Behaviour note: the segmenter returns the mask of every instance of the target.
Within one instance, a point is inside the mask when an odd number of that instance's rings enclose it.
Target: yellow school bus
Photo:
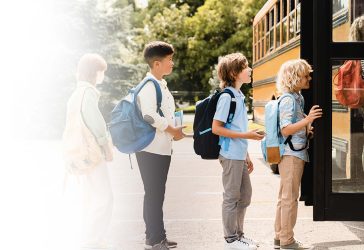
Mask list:
[[[269,100],[276,99],[278,95],[276,88],[276,75],[282,63],[288,60],[300,57],[300,32],[301,0],[269,0],[255,16],[253,24],[253,114],[254,122],[259,124],[264,125],[264,106]],[[333,179],[349,179],[352,171],[350,167],[350,125],[351,113],[350,109],[340,104],[336,99],[333,85],[332,90],[332,121],[334,125],[332,133],[333,173]],[[352,21],[351,0],[339,0],[333,7],[333,41],[348,41],[350,26]],[[338,62],[337,65],[333,64],[333,76],[335,75],[341,62]]]

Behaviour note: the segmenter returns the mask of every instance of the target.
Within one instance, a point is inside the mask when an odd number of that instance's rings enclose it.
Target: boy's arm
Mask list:
[[[161,131],[165,131],[168,126],[168,122],[166,118],[161,116],[157,111],[157,103],[156,90],[154,85],[152,82],[148,82],[141,90],[138,95],[138,103],[144,120],[157,129]]]
[[[289,137],[287,136],[292,135],[296,133],[306,127],[309,123],[309,121],[305,118],[300,121],[293,124],[290,124],[286,126],[281,129],[281,132],[284,137]]]
[[[224,127],[224,122],[217,120],[214,119],[212,125],[212,133],[213,133],[220,136],[231,138],[241,138],[246,139],[261,140],[264,136],[257,133],[255,133],[259,130],[257,129],[247,132],[240,132],[231,130]]]
[[[91,89],[86,89],[82,104],[81,113],[85,123],[91,132],[95,137],[97,142],[102,149],[104,153],[105,159],[107,161],[113,161],[113,155],[112,148],[109,143],[109,139],[106,124],[102,115],[98,107],[98,98],[95,92]]]
[[[106,124],[104,119],[98,107],[98,99],[97,95],[93,89],[90,88],[85,90],[85,93],[82,101],[81,114],[85,124],[91,132],[95,137],[97,142],[100,146],[107,145],[108,141],[108,134]]]
[[[289,98],[286,98],[281,101],[280,107],[279,105],[280,113],[280,120],[281,134],[285,137],[289,137],[287,136],[292,135],[305,128],[316,119],[322,116],[322,109],[319,109],[317,105],[316,105],[312,107],[308,116],[298,122],[292,124],[292,120],[293,112],[292,108],[293,106],[293,100]]]
[[[292,123],[281,129],[281,132],[284,137],[286,137],[290,135],[292,135],[296,133],[306,127],[310,122],[305,118],[300,121],[295,123]]]
[[[140,107],[142,114],[144,120],[160,131],[164,131],[169,133],[173,136],[175,140],[179,140],[186,136],[182,131],[182,127],[175,127],[169,124],[166,118],[161,116],[157,111],[157,103],[156,90],[154,85],[151,81],[142,88],[138,95],[138,103]]]
[[[264,136],[260,135],[255,132],[259,130],[256,130],[252,131],[243,133],[245,132],[234,131],[224,127],[225,122],[228,118],[231,100],[231,99],[230,95],[226,94],[222,94],[219,99],[217,105],[212,125],[212,133],[213,133],[220,136],[231,138],[239,138],[250,139],[261,140]]]

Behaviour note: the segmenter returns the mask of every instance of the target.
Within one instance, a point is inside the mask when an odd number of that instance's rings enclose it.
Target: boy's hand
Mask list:
[[[311,109],[309,113],[305,119],[310,123],[312,123],[315,119],[323,117],[322,116],[322,110],[318,105],[314,105]]]
[[[265,135],[263,134],[258,133],[259,129],[255,129],[253,130],[248,132],[248,137],[247,139],[257,140],[261,140],[263,139]]]
[[[248,156],[246,160],[248,171],[249,175],[254,169],[254,167],[252,162]]]
[[[188,127],[186,126],[178,126],[180,127],[175,127],[174,132],[172,135],[174,140],[177,141],[182,139],[186,136],[183,132],[182,129]]]

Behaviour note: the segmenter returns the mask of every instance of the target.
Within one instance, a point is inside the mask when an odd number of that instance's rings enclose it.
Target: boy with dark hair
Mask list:
[[[172,141],[182,139],[185,135],[182,131],[182,127],[175,127],[174,117],[175,107],[174,99],[167,86],[167,82],[162,78],[171,73],[173,68],[173,57],[174,51],[173,46],[167,43],[159,41],[155,41],[146,45],[144,51],[144,58],[151,70],[146,75],[155,79],[159,84],[161,89],[162,95],[161,109],[163,116],[157,112],[156,90],[154,85],[151,81],[146,84],[138,94],[138,103],[144,120],[156,128],[155,138],[143,151],[136,153],[136,156],[144,187],[145,193],[144,197],[143,216],[146,226],[146,236],[145,249],[151,249],[166,250],[177,246],[177,243],[167,240],[163,219],[163,207],[165,191],[165,187],[171,159],[172,149]]]

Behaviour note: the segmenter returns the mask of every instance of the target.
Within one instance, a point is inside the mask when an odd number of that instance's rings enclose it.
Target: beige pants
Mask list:
[[[276,213],[275,224],[275,238],[280,240],[280,245],[286,245],[290,244],[294,242],[294,236],[293,229],[296,223],[297,215],[298,201],[299,193],[299,189],[303,172],[304,166],[304,161],[294,156],[283,156],[283,158],[279,164],[279,169],[281,180]]]

